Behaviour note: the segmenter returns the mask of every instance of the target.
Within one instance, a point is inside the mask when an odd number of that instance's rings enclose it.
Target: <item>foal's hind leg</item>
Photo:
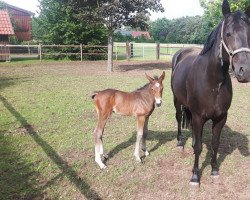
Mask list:
[[[102,169],[106,168],[106,164],[105,166],[101,159],[101,156],[104,152],[102,138],[103,133],[105,125],[110,114],[106,114],[106,115],[99,114],[98,121],[97,125],[94,132],[95,142],[95,160],[100,167]]]
[[[143,131],[144,125],[146,118],[145,116],[138,116],[137,119],[137,138],[135,148],[134,155],[137,161],[140,162],[141,162],[141,160],[139,154],[139,150],[140,142],[143,136]]]
[[[183,137],[181,132],[181,128],[182,114],[181,105],[177,100],[175,96],[174,99],[174,104],[176,111],[176,118],[178,125],[177,143],[177,147],[182,147],[184,146],[183,141]]]
[[[144,152],[146,157],[147,156],[149,155],[149,151],[148,153],[146,145],[146,140],[148,133],[148,123],[149,117],[146,117],[143,130],[142,145],[142,149]]]

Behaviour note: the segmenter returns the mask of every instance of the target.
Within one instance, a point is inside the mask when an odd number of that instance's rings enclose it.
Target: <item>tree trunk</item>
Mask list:
[[[108,56],[107,71],[109,72],[113,72],[113,34],[110,30],[108,37]]]

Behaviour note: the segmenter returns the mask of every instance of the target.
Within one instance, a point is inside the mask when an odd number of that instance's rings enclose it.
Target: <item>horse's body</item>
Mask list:
[[[191,181],[192,184],[198,184],[200,179],[199,174],[199,156],[202,150],[202,137],[203,127],[206,121],[211,119],[213,123],[212,128],[212,141],[211,145],[212,151],[212,157],[211,161],[212,171],[211,176],[218,176],[217,155],[221,131],[226,122],[228,110],[231,104],[232,98],[232,86],[230,76],[228,72],[230,64],[232,65],[237,78],[241,82],[246,82],[250,80],[249,72],[250,64],[249,46],[250,32],[249,22],[246,15],[240,12],[236,12],[231,14],[228,2],[224,0],[223,5],[223,11],[225,18],[210,35],[203,49],[193,48],[186,48],[179,51],[174,55],[172,62],[172,70],[171,85],[174,96],[174,103],[176,110],[176,117],[178,124],[177,146],[183,146],[181,130],[181,121],[183,120],[192,127],[193,144],[195,159],[193,170],[193,175]],[[235,54],[231,55],[226,49],[234,49]],[[235,34],[234,36],[237,40],[230,39],[229,34]],[[242,18],[246,20],[244,24],[240,21]],[[237,45],[232,41],[238,41]],[[222,39],[225,44],[222,44]]]
[[[95,140],[95,160],[102,169],[106,167],[101,160],[101,155],[107,157],[104,153],[102,141],[102,136],[105,125],[108,119],[113,112],[123,115],[131,116],[135,116],[137,119],[137,138],[135,150],[134,154],[137,161],[141,161],[139,154],[139,144],[142,139],[142,149],[145,153],[146,157],[149,154],[146,148],[146,140],[148,129],[148,120],[154,109],[155,105],[160,106],[161,102],[163,87],[162,82],[165,76],[165,72],[158,78],[154,79],[146,75],[150,83],[139,89],[135,91],[131,92],[125,92],[117,90],[111,89],[107,89],[102,91],[96,92],[92,95],[96,108],[98,115],[98,122],[94,132]]]

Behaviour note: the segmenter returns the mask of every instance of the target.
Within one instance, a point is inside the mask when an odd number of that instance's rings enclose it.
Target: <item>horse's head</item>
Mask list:
[[[161,106],[162,100],[163,85],[162,81],[164,80],[165,76],[165,72],[163,72],[161,76],[158,78],[152,78],[145,73],[145,74],[147,78],[150,82],[149,88],[150,87],[153,93],[157,107]]]
[[[244,12],[238,11],[231,13],[230,6],[227,0],[224,0],[222,6],[222,11],[225,18],[222,24],[221,37],[221,44],[223,48],[221,49],[223,57],[228,54],[230,64],[234,71],[236,77],[239,82],[250,82],[250,20],[249,22],[250,14],[250,7]]]

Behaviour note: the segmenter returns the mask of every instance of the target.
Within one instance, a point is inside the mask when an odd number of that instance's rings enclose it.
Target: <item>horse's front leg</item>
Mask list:
[[[146,140],[148,133],[148,123],[149,117],[150,116],[146,117],[143,130],[142,145],[142,149],[144,152],[145,156],[148,156],[149,155],[149,151],[148,153],[146,145]]]
[[[192,145],[194,150],[195,158],[193,169],[193,175],[190,182],[191,185],[199,185],[200,178],[199,171],[199,157],[201,153],[202,149],[202,134],[204,123],[204,121],[197,115],[192,118],[192,123],[193,127],[192,131],[193,143]]]
[[[218,120],[213,120],[212,135],[213,133],[211,146],[212,148],[211,161],[211,165],[212,169],[211,174],[212,177],[217,177],[219,174],[218,170],[219,171],[217,163],[217,154],[220,141],[220,139],[221,131],[226,122],[227,118],[227,115],[224,116],[224,117]]]
[[[137,161],[140,162],[141,162],[141,160],[139,154],[139,150],[140,142],[143,136],[143,131],[146,118],[145,116],[138,116],[137,119],[137,136],[135,148],[134,155]]]

